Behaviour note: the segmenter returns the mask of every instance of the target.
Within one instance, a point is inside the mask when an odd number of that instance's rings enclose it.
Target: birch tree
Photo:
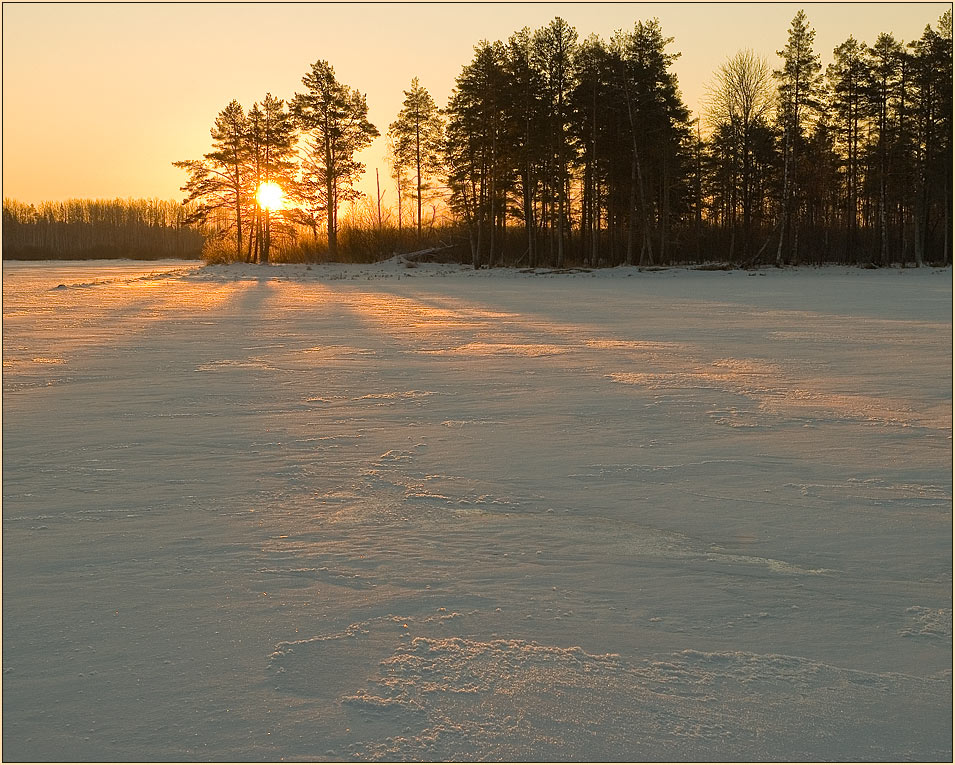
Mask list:
[[[743,216],[742,257],[744,261],[748,260],[751,242],[753,212],[757,183],[755,176],[760,133],[767,130],[773,102],[772,78],[768,63],[751,50],[741,50],[720,66],[707,90],[706,113],[713,128],[722,132],[731,143],[731,160],[736,166],[734,174],[739,176],[739,201]]]

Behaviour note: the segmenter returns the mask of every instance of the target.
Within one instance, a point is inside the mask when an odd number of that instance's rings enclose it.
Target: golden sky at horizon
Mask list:
[[[631,27],[635,21],[658,17],[665,35],[675,38],[668,51],[682,54],[674,67],[687,105],[696,114],[707,82],[721,62],[741,48],[753,48],[775,67],[793,15],[802,7],[816,33],[816,49],[826,66],[834,47],[851,35],[870,43],[883,30],[908,43],[952,5],[948,3],[856,3],[367,3],[310,4],[218,3],[4,3],[3,8],[3,196],[26,202],[80,198],[151,197],[180,200],[185,174],[170,165],[172,161],[197,158],[209,150],[209,130],[218,112],[234,97],[247,107],[268,93],[287,99],[302,88],[301,79],[315,59],[328,59],[341,81],[367,94],[371,120],[384,135],[415,75],[443,107],[461,67],[469,62],[475,45],[481,38],[504,40],[521,26],[542,27],[558,14],[576,27],[581,39],[594,32],[607,40],[616,29]],[[383,137],[361,155],[368,168],[361,189],[374,194],[375,167],[380,167],[383,189],[387,183]]]

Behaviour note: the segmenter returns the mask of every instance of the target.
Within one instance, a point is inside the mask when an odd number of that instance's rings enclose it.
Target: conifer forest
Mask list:
[[[838,263],[871,266],[945,264],[952,262],[952,11],[926,26],[918,40],[902,41],[887,32],[868,42],[851,36],[835,48],[824,69],[809,16],[800,10],[781,34],[775,63],[748,49],[729,54],[710,78],[697,115],[684,103],[673,66],[679,47],[654,18],[605,38],[585,37],[559,17],[540,29],[518,29],[505,40],[478,42],[443,109],[416,77],[407,88],[401,110],[387,127],[371,125],[362,89],[340,82],[331,63],[318,59],[302,79],[302,90],[283,98],[269,94],[247,107],[233,99],[215,116],[209,153],[173,163],[184,172],[182,203],[77,201],[34,206],[3,200],[3,257],[204,257],[211,261],[372,261],[400,252],[421,252],[482,267],[582,267],[716,263],[735,266]],[[382,134],[387,139],[389,174],[378,179],[378,199],[357,190],[366,169],[358,154]],[[398,204],[381,205],[384,187]],[[263,188],[278,189],[277,199],[265,199]]]

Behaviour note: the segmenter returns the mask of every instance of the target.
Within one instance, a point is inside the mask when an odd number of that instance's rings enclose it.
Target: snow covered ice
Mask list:
[[[199,267],[184,263],[4,263],[3,279],[3,755],[9,760],[952,760],[952,271],[841,268],[718,272],[620,269],[570,274],[483,271],[395,260],[373,265]]]

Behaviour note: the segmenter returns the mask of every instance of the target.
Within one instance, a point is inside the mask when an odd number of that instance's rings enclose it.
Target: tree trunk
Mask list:
[[[629,213],[626,250],[626,265],[633,266],[634,237],[635,231],[636,207],[636,183],[637,167],[636,154],[634,153],[631,158],[631,166],[630,199]]]
[[[379,238],[380,238],[382,227],[382,215],[381,206],[382,194],[380,188],[380,180],[378,167],[376,170],[376,191],[377,217]]]
[[[634,135],[634,154],[641,205],[643,230],[643,242],[640,261],[641,266],[654,263],[653,249],[651,239],[650,224],[647,206],[644,180],[642,172],[642,166],[636,151],[636,139]]]
[[[946,202],[943,206],[944,211],[944,225],[943,230],[944,234],[943,247],[943,256],[942,263],[946,264],[950,263],[950,245],[951,223],[951,210],[952,200],[950,192],[946,197]]]
[[[667,161],[667,155],[665,154],[663,160],[662,185],[662,197],[660,213],[660,226],[659,259],[661,265],[666,263],[667,251],[667,244],[669,220],[669,164]]]
[[[236,220],[236,260],[241,262],[242,256],[242,245],[243,239],[242,235],[241,204],[237,193],[236,198],[235,210]]]
[[[422,224],[422,185],[421,164],[420,141],[420,119],[416,116],[415,128],[416,132],[415,139],[416,159],[417,197],[417,238],[419,242],[421,238]]]
[[[524,219],[525,235],[527,243],[529,263],[530,267],[536,267],[535,237],[534,206],[532,192],[530,185],[530,171],[528,163],[523,172],[522,183],[522,195]]]
[[[255,263],[255,254],[253,251],[253,244],[254,237],[252,236],[250,230],[250,235],[248,238],[247,254],[245,260],[249,263]],[[253,209],[253,221],[250,223],[253,231],[257,221],[257,207]]]
[[[599,249],[601,229],[600,228],[601,221],[600,202],[600,185],[598,180],[594,177],[592,193],[591,230],[591,249],[590,262],[593,267],[597,266],[599,262],[600,249]]]
[[[397,205],[398,219],[398,230],[400,236],[403,228],[402,209],[401,177],[400,174],[396,183]]]
[[[649,221],[647,210],[642,169],[639,158],[637,135],[637,127],[634,119],[628,83],[625,74],[623,79],[632,146],[631,187],[631,200],[632,200],[634,172],[636,176],[640,197],[643,227],[643,243],[641,251],[641,265],[644,265],[644,255],[649,254],[649,262],[653,262],[652,246],[649,237]],[[632,264],[632,246],[628,239],[628,264]],[[633,223],[631,214],[631,231]],[[634,206],[631,202],[631,211]]]
[[[787,232],[790,188],[789,167],[790,169],[790,145],[791,141],[789,128],[786,132],[784,151],[784,167],[783,190],[781,205],[781,211],[780,232],[776,258],[776,266],[780,267],[784,264],[783,253],[784,243]]]
[[[749,127],[744,124],[743,135],[743,177],[742,181],[743,205],[743,227],[742,258],[744,262],[748,260],[751,236],[752,206],[752,182],[751,153]]]
[[[489,235],[489,244],[488,267],[493,268],[496,254],[495,248],[496,242],[496,173],[497,158],[496,155],[496,129],[492,134],[490,176],[489,211],[489,222],[490,226]]]
[[[880,180],[879,201],[880,250],[880,257],[881,265],[885,266],[889,266],[888,241],[887,212],[886,207],[886,185],[884,169],[884,165]]]

